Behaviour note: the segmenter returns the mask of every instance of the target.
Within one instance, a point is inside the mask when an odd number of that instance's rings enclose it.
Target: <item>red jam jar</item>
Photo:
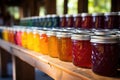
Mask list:
[[[22,46],[21,39],[21,31],[19,27],[16,32],[16,43],[17,45]]]
[[[103,13],[94,13],[92,14],[93,20],[93,28],[96,29],[104,29],[104,20],[105,18]]]
[[[74,15],[74,27],[77,28],[81,28],[82,20],[81,14],[76,14],[78,15]]]
[[[58,58],[63,61],[71,62],[72,60],[72,44],[71,37],[71,33],[65,32],[59,32],[57,33],[58,43]]]
[[[118,29],[119,27],[119,20],[118,13],[116,12],[111,12],[103,14],[105,15],[105,28],[108,29]]]
[[[82,18],[82,28],[85,29],[91,29],[93,25],[92,15],[87,13],[83,13],[81,14]]]
[[[114,35],[100,35],[102,36],[98,35],[94,35],[96,36],[91,36],[92,52],[92,71],[100,75],[107,76],[115,76],[117,73],[117,68],[119,56],[118,41],[118,37]]]
[[[65,27],[67,26],[67,23],[65,15],[61,15],[60,18],[60,27],[64,28]]]
[[[71,28],[72,26],[73,28],[74,20],[74,19],[72,15],[68,15],[67,13],[66,17],[67,23],[67,27]]]
[[[90,35],[88,34],[82,34],[84,33],[78,34],[79,33],[75,34],[77,33],[71,35],[73,36],[71,37],[72,41],[72,56],[73,64],[76,66],[80,67],[91,68],[91,62],[92,64],[91,57],[92,52],[90,40]]]

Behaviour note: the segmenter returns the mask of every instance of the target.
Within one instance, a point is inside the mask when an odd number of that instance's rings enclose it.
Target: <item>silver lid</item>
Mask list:
[[[81,16],[83,17],[87,16],[91,16],[91,14],[87,13],[82,13]]]
[[[81,16],[81,14],[75,14],[72,16],[77,17]]]
[[[118,15],[118,13],[116,12],[108,12],[106,13],[103,14],[107,16],[112,15]]]
[[[115,35],[108,35],[104,36],[91,36],[91,42],[98,43],[106,43],[104,44],[111,43],[118,43],[118,37]]]
[[[57,37],[71,37],[71,33],[67,32],[57,32]]]
[[[76,40],[90,40],[90,35],[84,34],[72,34],[72,35],[71,39]]]
[[[116,31],[112,31],[111,29],[111,31],[108,29],[103,29],[101,30],[95,30],[94,34],[97,35],[112,35],[116,34]]]
[[[64,16],[68,17],[72,17],[74,15],[67,14]]]
[[[55,36],[56,34],[56,32],[54,31],[47,31],[47,35],[50,36]]]
[[[93,13],[92,16],[104,16],[104,13]]]

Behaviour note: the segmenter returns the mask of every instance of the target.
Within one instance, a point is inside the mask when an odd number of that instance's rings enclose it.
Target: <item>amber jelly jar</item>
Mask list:
[[[82,67],[91,68],[91,55],[92,53],[90,39],[90,35],[88,34],[84,34],[80,33],[82,34],[77,33],[76,35],[76,33],[71,35],[73,36],[71,37],[72,41],[72,59],[73,57],[72,61],[73,59],[73,63],[75,66]]]
[[[55,58],[58,57],[58,40],[56,36],[56,32],[51,30],[52,31],[48,31],[47,33],[48,39],[48,48],[49,54],[50,56]]]
[[[93,36],[91,37],[92,51],[92,68],[93,72],[94,72],[100,75],[107,76],[115,76],[117,72],[117,68],[119,56],[118,45],[118,37],[114,35],[100,35],[102,36],[95,35],[97,36]]]
[[[59,52],[58,50],[59,54],[59,59],[63,61],[67,61],[71,62],[72,60],[72,44],[71,37],[71,33],[65,32],[59,32],[57,33],[58,43],[58,48]]]

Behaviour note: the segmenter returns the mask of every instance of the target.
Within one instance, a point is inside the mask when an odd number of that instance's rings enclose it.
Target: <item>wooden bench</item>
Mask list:
[[[43,55],[39,53],[34,52],[18,46],[8,42],[4,41],[0,39],[0,47],[8,52],[12,55],[13,69],[13,80],[35,80],[35,75],[34,70],[35,68],[39,69],[39,70],[44,72],[53,78],[53,79],[58,80],[120,80],[120,76],[116,78],[112,77],[106,77],[98,75],[94,73],[93,73],[91,69],[79,68],[75,66],[70,62],[65,62],[61,61],[57,58],[52,58],[47,55]],[[5,54],[3,53],[1,53],[1,55]],[[5,56],[1,56],[1,57],[5,57]]]

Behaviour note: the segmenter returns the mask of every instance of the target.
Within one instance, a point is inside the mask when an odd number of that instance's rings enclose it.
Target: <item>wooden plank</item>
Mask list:
[[[67,4],[68,4],[68,0],[64,0],[64,14],[67,14],[68,13],[68,9]]]
[[[1,48],[0,49],[0,76],[3,77],[8,77],[8,72],[7,65],[9,56],[8,53]]]
[[[31,66],[25,62],[24,62],[15,56],[12,56],[13,66],[13,80],[35,80],[35,74],[34,67]]]
[[[7,51],[11,51],[12,52],[11,54],[16,56],[23,61],[24,61],[33,66],[46,73],[50,76],[56,80],[66,80],[64,79],[69,80],[120,80],[120,78],[108,77],[101,76],[93,73],[91,69],[80,68],[76,67],[70,62],[66,62],[60,61],[60,60],[56,58],[52,58],[46,55],[42,55],[42,54],[31,51],[20,47],[4,41],[2,40],[0,40],[1,47],[7,50]],[[7,46],[9,47],[11,48],[7,48]],[[5,46],[6,44],[6,48]]]

